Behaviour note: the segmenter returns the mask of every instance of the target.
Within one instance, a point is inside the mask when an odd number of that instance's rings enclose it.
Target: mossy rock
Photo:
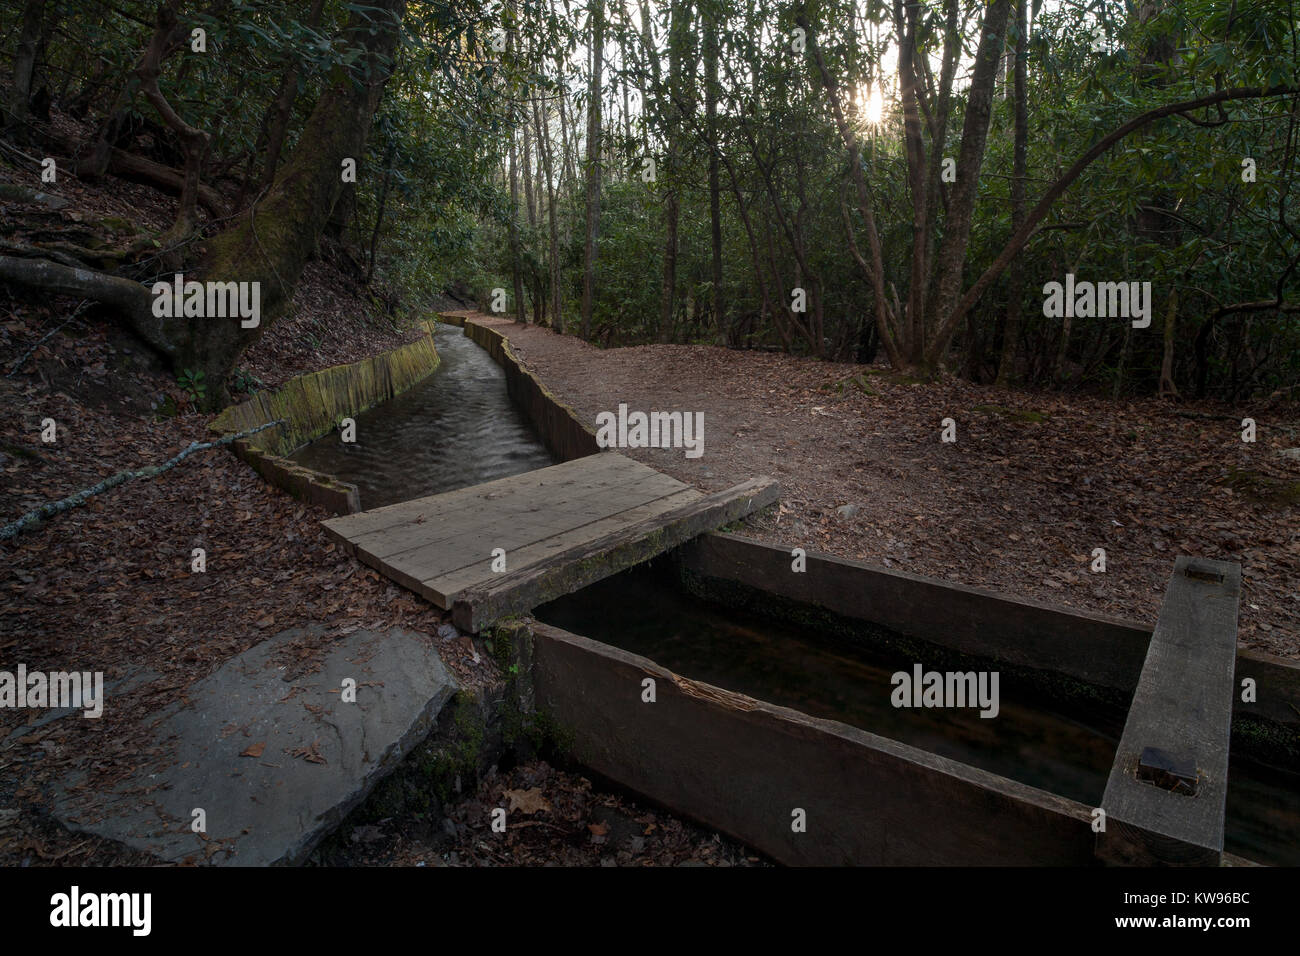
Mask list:
[[[1273,477],[1253,469],[1242,469],[1235,466],[1229,466],[1227,475],[1218,482],[1229,487],[1237,493],[1250,500],[1279,507],[1286,507],[1300,505],[1300,481],[1295,481]]]
[[[1008,420],[1032,423],[1041,423],[1048,420],[1050,416],[1046,413],[1022,409],[1013,409],[996,405],[978,405],[973,407],[973,411],[988,415],[996,415]]]
[[[839,380],[827,383],[821,386],[822,390],[832,391],[838,394],[844,394],[851,389],[855,389],[869,396],[878,396],[879,394],[867,381],[866,375],[876,370],[869,370],[869,373],[861,373]]]

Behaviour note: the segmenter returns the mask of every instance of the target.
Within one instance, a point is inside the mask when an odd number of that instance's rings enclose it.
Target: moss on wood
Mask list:
[[[260,391],[244,403],[228,407],[212,422],[211,429],[220,434],[241,431],[268,421],[285,419],[285,426],[261,433],[256,448],[265,453],[282,456],[336,428],[343,418],[354,416],[405,391],[432,373],[440,362],[431,334],[433,325],[425,321],[423,338],[386,353],[344,366],[335,366],[293,378],[278,389]]]

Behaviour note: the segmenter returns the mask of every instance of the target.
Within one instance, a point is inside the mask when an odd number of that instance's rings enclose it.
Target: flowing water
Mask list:
[[[504,372],[483,349],[464,336],[460,328],[438,324],[434,340],[442,362],[432,375],[402,394],[356,416],[356,443],[344,444],[334,432],[290,454],[291,460],[358,486],[362,507],[369,509],[530,471],[556,463],[525,417],[509,398]]]
[[[1063,710],[1003,674],[1000,681],[1000,710],[996,718],[980,718],[978,709],[896,708],[890,703],[895,671],[911,673],[916,662],[928,670],[943,670],[939,664],[829,642],[796,627],[694,598],[675,585],[665,567],[641,567],[610,578],[537,609],[533,615],[547,623],[641,655],[679,674],[815,716],[839,721],[1096,807],[1100,803],[1124,720],[1122,710],[1089,705],[1087,711]],[[1225,849],[1258,862],[1300,866],[1300,777],[1233,759],[1230,772]]]

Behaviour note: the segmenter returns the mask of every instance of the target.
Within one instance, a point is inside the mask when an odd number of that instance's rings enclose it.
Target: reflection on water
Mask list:
[[[438,324],[434,340],[442,362],[430,377],[402,394],[357,416],[356,443],[344,444],[334,432],[290,455],[295,462],[358,485],[363,508],[373,508],[529,471],[556,463],[508,395],[504,373],[485,351],[463,335],[459,328]]]
[[[890,651],[870,652],[822,640],[805,630],[699,600],[676,587],[663,564],[622,573],[534,611],[542,621],[646,657],[682,675],[819,717],[833,719],[1093,806],[1099,806],[1125,715],[1113,708],[1067,715],[1044,705],[1040,692],[1017,686],[1011,674],[1000,674],[1000,712],[996,718],[980,718],[977,709],[895,708],[890,702],[892,673],[911,670],[915,661]],[[1259,862],[1300,865],[1300,776],[1275,775],[1234,760],[1229,787],[1226,849]],[[926,670],[944,670],[938,662],[921,661]]]

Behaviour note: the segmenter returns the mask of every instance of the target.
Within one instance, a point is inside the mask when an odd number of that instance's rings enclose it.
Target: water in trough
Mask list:
[[[677,586],[663,562],[620,574],[538,608],[533,614],[542,621],[646,657],[676,673],[821,718],[833,719],[1096,807],[1100,802],[1124,721],[1124,710],[1091,704],[1085,709],[1060,707],[1002,677],[1000,711],[995,719],[981,718],[977,709],[926,708],[902,709],[891,706],[892,674],[913,671],[914,659],[829,642],[805,630],[695,598]],[[1256,862],[1300,866],[1300,776],[1263,767],[1234,757],[1231,764],[1224,849]],[[920,661],[926,669],[942,669],[934,662]]]
[[[344,444],[336,432],[294,451],[291,460],[358,486],[362,507],[369,509],[523,473],[556,463],[525,417],[509,398],[504,372],[483,349],[464,336],[460,328],[438,324],[434,340],[442,362],[431,376],[402,394],[356,416],[356,443]]]

